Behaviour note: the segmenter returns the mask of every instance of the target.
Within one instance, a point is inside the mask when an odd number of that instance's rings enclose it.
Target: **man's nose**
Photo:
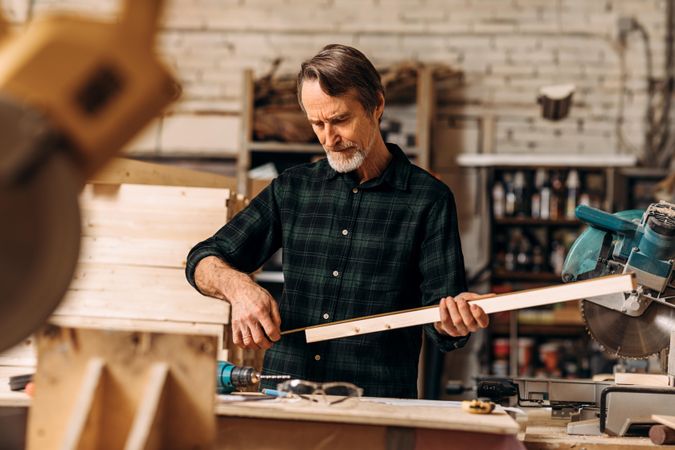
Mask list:
[[[325,128],[324,145],[331,148],[336,146],[340,142],[340,138],[335,127],[329,124]]]

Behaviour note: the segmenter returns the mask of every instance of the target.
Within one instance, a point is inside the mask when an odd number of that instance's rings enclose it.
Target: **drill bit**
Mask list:
[[[276,381],[274,380],[282,381],[291,379],[291,375],[260,375],[259,377],[261,381],[265,380]]]
[[[266,380],[271,381],[284,381],[292,378],[290,375],[265,375],[258,373],[260,372],[256,372],[251,375],[251,380],[252,384],[257,384],[262,381]]]

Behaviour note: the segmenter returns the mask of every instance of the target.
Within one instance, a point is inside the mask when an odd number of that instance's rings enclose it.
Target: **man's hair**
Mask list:
[[[297,94],[300,105],[303,110],[302,97],[302,85],[305,80],[318,80],[322,91],[331,96],[340,96],[346,93],[351,89],[355,90],[357,99],[368,113],[372,113],[379,103],[379,93],[384,97],[384,91],[379,73],[363,53],[352,47],[339,44],[331,44],[324,47],[317,55],[302,63],[297,79]]]

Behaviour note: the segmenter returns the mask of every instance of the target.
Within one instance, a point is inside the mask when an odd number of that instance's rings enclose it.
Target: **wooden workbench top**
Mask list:
[[[604,450],[619,449],[624,450],[635,449],[639,450],[647,447],[658,448],[647,437],[610,437],[605,435],[597,436],[583,436],[567,435],[566,430],[567,420],[551,419],[551,410],[547,408],[526,408],[525,411],[528,417],[528,423],[524,438],[524,443],[528,450]]]
[[[499,408],[489,415],[471,414],[462,410],[458,402],[448,402],[415,400],[362,398],[361,400],[351,399],[344,403],[331,405],[315,403],[304,400],[282,399],[239,402],[227,402],[219,401],[216,406],[216,415],[223,416],[294,420],[388,426],[449,430],[457,430],[482,433],[516,435],[520,427],[506,412]]]

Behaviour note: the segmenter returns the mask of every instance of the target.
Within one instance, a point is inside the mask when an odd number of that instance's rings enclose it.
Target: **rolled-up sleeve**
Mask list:
[[[448,190],[447,194],[435,202],[431,208],[424,227],[424,235],[420,249],[419,269],[422,279],[421,286],[423,306],[438,304],[443,297],[456,295],[467,290],[465,270],[460,238],[456,207],[453,194]],[[464,346],[470,336],[454,337],[442,335],[431,324],[424,327],[427,335],[438,347],[442,351],[449,351]]]
[[[275,252],[281,247],[281,226],[278,212],[276,191],[278,187],[275,179],[271,184],[252,200],[250,204],[236,215],[211,237],[195,245],[188,254],[185,271],[187,280],[193,287],[197,288],[194,277],[195,269],[200,260],[208,256],[215,256],[221,259],[237,270],[248,273],[255,271]]]

